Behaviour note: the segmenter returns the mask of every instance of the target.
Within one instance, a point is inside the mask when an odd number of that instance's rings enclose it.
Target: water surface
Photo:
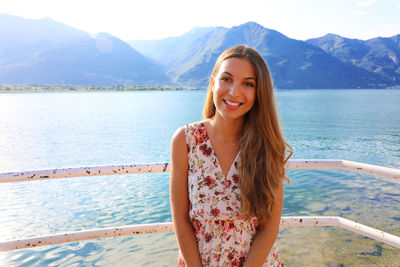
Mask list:
[[[0,172],[87,166],[169,161],[170,139],[175,130],[186,123],[201,120],[201,111],[205,96],[205,91],[175,91],[169,92],[43,93],[0,94]],[[77,230],[141,223],[171,221],[169,206],[168,174],[138,174],[130,175],[91,177],[0,184],[0,241]],[[286,138],[294,150],[293,158],[344,159],[392,167],[400,169],[400,90],[282,90],[276,95]],[[335,170],[291,170],[287,173],[292,182],[285,187],[284,215],[338,215],[382,230],[400,236],[400,186],[376,177]],[[71,243],[17,251],[0,254],[0,266],[176,266],[177,246],[173,233]],[[348,231],[329,227],[282,227],[279,239],[281,255],[287,266],[377,266],[399,265],[399,250]]]

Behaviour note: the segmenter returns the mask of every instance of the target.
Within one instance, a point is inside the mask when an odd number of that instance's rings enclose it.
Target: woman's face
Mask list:
[[[254,66],[249,60],[240,58],[230,58],[223,61],[220,66],[217,74],[212,78],[213,88],[213,101],[216,108],[216,115],[224,117],[226,119],[242,119],[245,114],[252,108],[255,102],[257,81]]]

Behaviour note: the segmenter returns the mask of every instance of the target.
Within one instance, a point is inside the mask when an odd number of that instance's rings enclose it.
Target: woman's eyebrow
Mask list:
[[[247,80],[251,79],[256,81],[257,79],[254,77],[247,77],[243,79]],[[225,71],[220,75],[225,74],[230,76],[234,76],[232,74],[226,71]]]
[[[221,74],[226,74],[230,76],[234,76],[232,74],[226,71],[225,71]]]

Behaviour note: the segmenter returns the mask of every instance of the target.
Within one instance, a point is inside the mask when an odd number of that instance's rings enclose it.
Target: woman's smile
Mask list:
[[[234,110],[237,110],[242,103],[241,102],[237,102],[230,100],[223,99],[224,103],[228,106],[226,107]]]

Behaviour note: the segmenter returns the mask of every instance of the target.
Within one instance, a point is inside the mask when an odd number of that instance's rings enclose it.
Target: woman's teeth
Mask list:
[[[239,106],[241,103],[232,102],[227,100],[225,100],[226,103],[232,106]]]

